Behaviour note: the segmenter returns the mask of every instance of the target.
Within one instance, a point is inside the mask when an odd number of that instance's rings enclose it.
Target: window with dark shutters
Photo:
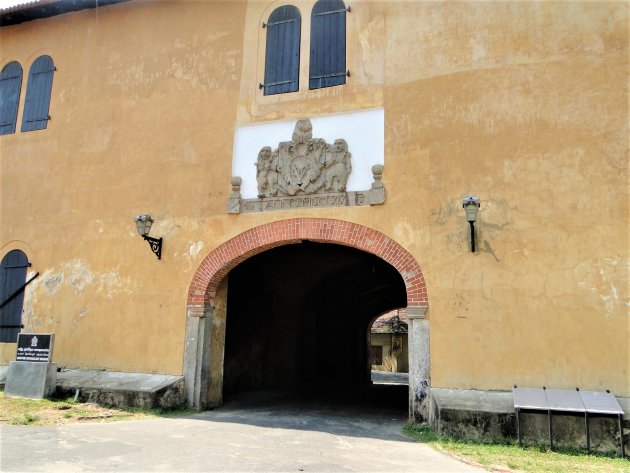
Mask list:
[[[26,256],[21,250],[12,250],[0,261],[0,342],[16,343],[17,336],[20,331],[24,296],[24,289],[27,271],[29,264]]]
[[[18,62],[13,61],[7,64],[0,73],[0,135],[15,133],[22,79],[22,68]]]
[[[299,87],[299,69],[300,49],[301,17],[299,11],[296,7],[287,5],[279,7],[272,12],[265,26],[267,28],[264,85],[264,95],[271,95],[297,91]]]
[[[310,60],[309,89],[315,89],[345,84],[346,80],[346,9],[343,0],[319,0],[313,7],[311,18]]]
[[[21,131],[29,131],[43,129],[47,128],[47,123],[49,119],[49,109],[53,76],[55,68],[52,58],[49,56],[39,56],[30,67]]]
[[[383,363],[383,346],[371,345],[370,348],[370,364],[373,365],[382,365]]]

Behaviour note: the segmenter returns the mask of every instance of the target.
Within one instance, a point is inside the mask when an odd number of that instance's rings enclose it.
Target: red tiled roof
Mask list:
[[[397,309],[382,315],[373,322],[371,330],[372,333],[408,333],[408,325],[409,321],[406,315],[406,309]]]

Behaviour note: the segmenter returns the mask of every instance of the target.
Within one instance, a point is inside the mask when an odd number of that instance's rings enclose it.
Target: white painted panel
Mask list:
[[[351,154],[352,171],[347,184],[347,191],[368,190],[373,182],[371,168],[374,164],[384,164],[384,109],[371,109],[368,110],[315,118],[309,117],[313,126],[313,137],[323,139],[332,144],[335,139],[342,138],[346,140]],[[256,165],[259,150],[264,146],[269,146],[273,149],[277,149],[279,142],[291,140],[296,120],[242,126],[236,129],[232,170],[232,175],[242,177],[241,198],[257,198]]]

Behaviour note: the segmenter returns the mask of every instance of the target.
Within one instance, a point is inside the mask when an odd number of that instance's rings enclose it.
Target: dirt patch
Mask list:
[[[6,396],[0,392],[0,425],[52,425],[82,422],[108,422],[122,420],[128,420],[154,417],[159,414],[148,410],[110,408],[93,403],[87,403],[73,402],[73,398],[57,400],[37,400]]]

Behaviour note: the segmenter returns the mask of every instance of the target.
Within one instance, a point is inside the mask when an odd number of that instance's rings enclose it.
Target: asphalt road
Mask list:
[[[0,430],[0,470],[4,472],[15,471],[143,471],[281,472],[464,472],[483,471],[460,462],[425,445],[411,441],[399,432],[407,414],[399,407],[375,407],[371,401],[384,401],[383,397],[360,398],[349,405],[343,398],[339,403],[319,402],[317,396],[294,398],[266,393],[234,398],[219,409],[185,417],[89,424],[71,424],[53,427],[3,426]]]

